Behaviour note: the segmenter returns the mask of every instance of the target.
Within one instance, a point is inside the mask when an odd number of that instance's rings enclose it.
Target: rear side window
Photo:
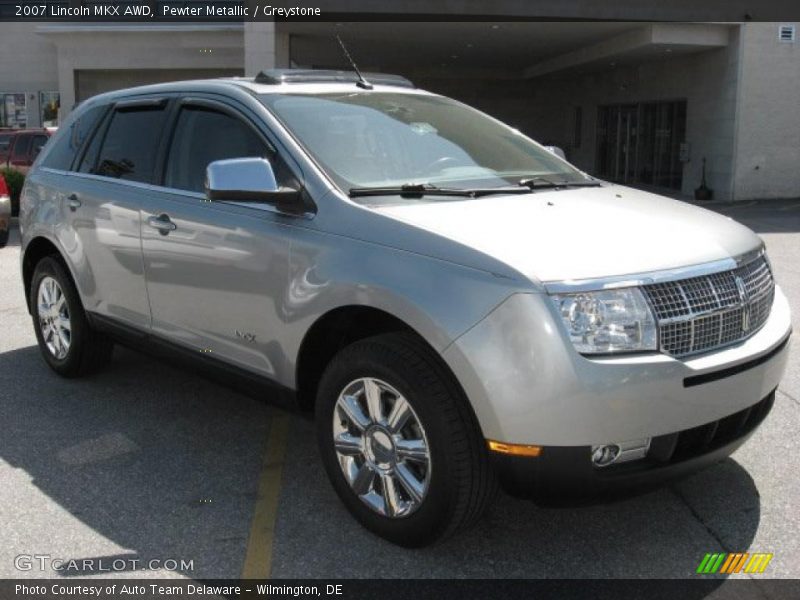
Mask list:
[[[38,135],[33,137],[32,146],[32,152],[31,156],[34,158],[39,154],[49,139],[49,137],[45,135]]]
[[[92,132],[107,108],[106,106],[95,106],[87,110],[76,119],[63,134],[58,135],[53,147],[48,153],[41,166],[61,170],[69,170],[76,155]]]
[[[169,155],[164,186],[196,192],[204,191],[206,167],[213,161],[233,158],[256,157],[268,157],[271,153],[265,144],[253,130],[244,122],[227,114],[205,108],[185,107],[180,112],[173,142]],[[280,176],[276,171],[276,176],[280,180]]]
[[[98,175],[145,183],[152,183],[154,179],[157,152],[163,132],[166,112],[162,106],[142,108],[118,109],[113,115],[99,152],[99,156],[95,167],[88,171]]]
[[[32,136],[24,134],[19,134],[16,139],[13,146],[11,160],[17,160],[27,158],[31,146]]]
[[[0,134],[0,154],[7,154],[9,149],[12,137],[13,134]]]
[[[91,139],[84,154],[79,166],[78,171],[82,173],[94,173],[97,162],[97,159],[102,141],[102,132],[99,130]]]

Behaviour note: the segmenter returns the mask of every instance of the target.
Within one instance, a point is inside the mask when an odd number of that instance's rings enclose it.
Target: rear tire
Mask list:
[[[460,389],[439,358],[416,336],[405,333],[390,333],[359,341],[341,350],[329,364],[320,382],[316,404],[317,435],[324,466],[336,492],[354,517],[367,529],[393,543],[408,547],[421,547],[444,539],[469,526],[480,518],[496,492],[497,484],[478,423]],[[397,418],[396,407],[403,400],[410,408],[404,418]],[[395,422],[403,423],[402,428],[393,426]]]
[[[7,244],[9,237],[10,230],[8,229],[4,229],[6,230],[0,230],[0,248],[5,247]]]
[[[52,255],[44,258],[36,265],[30,291],[31,313],[39,347],[44,359],[55,372],[64,377],[77,377],[95,372],[110,363],[113,351],[113,342],[104,335],[92,330],[72,279],[63,264]]]

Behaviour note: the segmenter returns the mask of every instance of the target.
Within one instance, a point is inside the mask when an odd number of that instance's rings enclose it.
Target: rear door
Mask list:
[[[299,168],[290,169],[277,153],[266,132],[245,108],[232,102],[195,97],[184,98],[179,107],[164,172],[162,193],[152,197],[143,213],[142,244],[154,333],[180,344],[241,367],[274,378],[283,366],[284,358],[276,341],[282,326],[281,306],[287,293],[289,240],[296,217],[281,215],[271,204],[207,202],[204,193],[205,169],[214,160],[257,156],[266,157],[275,165],[279,183],[296,186]]]
[[[117,102],[107,113],[77,163],[77,172],[65,178],[60,187],[64,195],[64,214],[68,224],[63,235],[72,237],[61,242],[64,247],[80,247],[79,258],[72,261],[84,282],[83,291],[87,310],[139,329],[150,329],[150,313],[145,283],[141,249],[141,208],[150,196],[158,193],[153,184],[160,158],[166,146],[164,140],[170,102],[166,97],[147,97]],[[51,158],[48,154],[43,161],[45,167]],[[59,149],[57,145],[51,152],[56,157]]]

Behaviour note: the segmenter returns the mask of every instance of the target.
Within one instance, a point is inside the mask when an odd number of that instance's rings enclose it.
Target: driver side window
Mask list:
[[[225,159],[252,157],[262,157],[270,159],[279,184],[287,184],[288,170],[252,128],[242,121],[228,114],[204,107],[184,106],[179,114],[174,137],[169,153],[164,182],[165,187],[203,193],[207,166],[212,162]]]

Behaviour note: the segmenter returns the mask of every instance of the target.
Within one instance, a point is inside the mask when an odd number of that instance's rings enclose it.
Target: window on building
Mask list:
[[[794,25],[781,25],[779,28],[779,40],[782,42],[794,42],[796,37],[796,30]]]
[[[54,127],[58,126],[59,119],[60,95],[58,92],[40,92],[39,97],[40,101],[41,121],[43,127]]]
[[[69,170],[76,155],[106,110],[107,106],[96,106],[85,111],[70,125],[68,131],[61,133],[55,142],[55,144],[43,161],[43,166],[61,170]]]
[[[25,93],[6,93],[0,95],[0,101],[2,101],[0,108],[0,126],[4,127],[19,128],[23,128],[27,127],[27,102]]]
[[[270,157],[272,153],[255,131],[244,122],[227,114],[205,108],[185,107],[180,113],[166,169],[165,186],[189,191],[200,192],[204,190],[205,175],[208,164],[217,160],[248,157]],[[286,181],[286,169],[275,164],[277,181]]]
[[[99,175],[139,182],[152,183],[154,178],[157,150],[162,137],[166,111],[161,106],[118,109],[113,116],[103,141],[96,167],[89,171]]]

